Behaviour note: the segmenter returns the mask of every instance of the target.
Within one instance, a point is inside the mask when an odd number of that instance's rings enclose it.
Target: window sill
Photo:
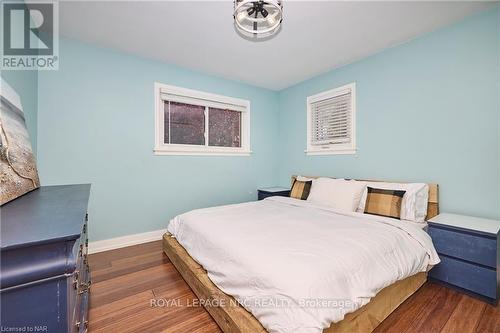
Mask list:
[[[183,150],[161,149],[153,149],[154,155],[160,155],[194,156],[251,156],[252,151],[235,151],[213,150],[203,150],[197,151]]]
[[[357,153],[357,149],[348,149],[346,150],[305,150],[305,153],[308,155],[354,155]]]

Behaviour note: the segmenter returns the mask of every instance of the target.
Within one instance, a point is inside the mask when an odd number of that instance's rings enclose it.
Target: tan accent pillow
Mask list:
[[[401,208],[403,197],[406,191],[402,190],[392,190],[382,189],[367,187],[367,193],[366,202],[365,206],[364,213],[398,219],[401,219]]]
[[[300,181],[296,179],[294,179],[290,193],[290,197],[302,200],[306,200],[309,195],[310,190],[312,183],[312,181]]]

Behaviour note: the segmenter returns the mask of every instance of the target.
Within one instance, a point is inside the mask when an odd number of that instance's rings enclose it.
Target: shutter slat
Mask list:
[[[312,126],[311,133],[311,141],[312,145],[317,145],[345,144],[351,142],[351,91],[347,92],[347,93],[320,101],[314,102],[310,105],[311,113]]]

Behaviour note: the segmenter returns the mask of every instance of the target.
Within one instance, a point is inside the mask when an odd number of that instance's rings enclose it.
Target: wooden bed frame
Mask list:
[[[169,233],[163,235],[163,249],[165,253],[199,299],[204,301],[205,307],[224,333],[268,333],[256,318],[237,303],[233,297],[222,292],[209,278],[206,272]],[[427,281],[427,273],[420,273],[397,282],[381,290],[369,303],[352,313],[347,314],[343,320],[333,324],[322,333],[366,333],[371,332],[403,302],[420,288]],[[439,213],[438,198],[438,184],[429,184],[429,191],[428,210],[426,220],[435,216]]]

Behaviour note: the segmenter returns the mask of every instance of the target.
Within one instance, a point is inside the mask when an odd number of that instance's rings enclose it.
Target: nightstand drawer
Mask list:
[[[497,264],[496,262],[497,250],[496,239],[490,238],[486,236],[469,234],[462,232],[439,228],[429,225],[428,232],[432,239],[435,247],[438,253],[466,260],[472,262],[481,264],[495,269]]]
[[[496,271],[485,267],[478,266],[442,255],[440,256],[441,262],[428,272],[431,277],[451,284],[484,296],[494,299],[496,298]]]

